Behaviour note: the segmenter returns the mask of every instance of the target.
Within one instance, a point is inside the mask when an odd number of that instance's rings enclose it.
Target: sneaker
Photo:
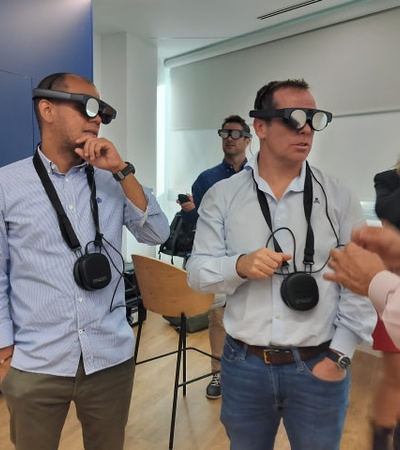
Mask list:
[[[213,373],[213,377],[206,389],[206,397],[210,399],[217,399],[221,397],[221,379],[219,371],[218,373]]]

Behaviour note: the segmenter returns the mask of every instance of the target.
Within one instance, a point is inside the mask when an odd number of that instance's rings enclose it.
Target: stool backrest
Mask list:
[[[186,271],[178,267],[158,259],[146,256],[133,254],[132,258],[141,298],[146,309],[165,316],[180,317],[182,313],[187,317],[203,314],[209,310],[214,299],[214,294],[203,294],[191,289],[187,282],[187,275]]]

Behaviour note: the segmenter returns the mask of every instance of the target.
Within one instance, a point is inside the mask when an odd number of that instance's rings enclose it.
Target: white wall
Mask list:
[[[327,129],[316,135],[310,162],[329,172],[337,174],[356,191],[361,200],[374,200],[373,174],[392,166],[397,158],[400,148],[397,130],[400,126],[399,50],[400,34],[400,7],[389,11],[304,33],[265,44],[173,68],[171,68],[171,99],[170,120],[171,128],[168,145],[167,172],[167,182],[171,200],[177,190],[187,189],[200,171],[220,161],[222,156],[220,140],[215,134],[224,117],[237,113],[248,120],[257,89],[273,79],[304,78],[309,82],[319,108],[334,112],[334,119]],[[253,151],[258,149],[256,138],[253,143]]]
[[[106,126],[102,126],[101,134],[113,142],[124,159],[133,163],[136,169],[136,176],[142,184],[155,190],[157,184],[156,161],[157,142],[156,138],[157,98],[157,49],[151,44],[125,33],[94,36],[94,81],[100,92],[102,98],[117,109],[117,120]],[[137,243],[130,233],[125,233],[123,252],[125,258],[130,259],[130,255],[135,252],[155,256],[155,247]]]
[[[169,105],[165,119],[167,130],[165,164],[165,194],[158,199],[170,219],[179,208],[175,201],[177,192],[186,192],[201,171],[222,161],[221,141],[216,132],[225,117],[234,113],[249,119],[248,113],[252,106],[257,89],[270,80],[292,77],[304,77],[310,84],[319,107],[334,112],[334,119],[327,129],[316,135],[310,162],[329,172],[337,174],[356,191],[361,200],[373,201],[375,197],[372,180],[375,173],[392,166],[400,152],[396,130],[400,125],[400,90],[397,83],[400,70],[398,46],[400,39],[400,7],[389,11],[314,30],[260,45],[172,68],[164,73],[160,70],[156,47],[124,33],[94,37],[94,80],[105,100],[110,102],[118,111],[118,120],[102,130],[103,135],[113,140],[123,155],[137,166],[138,178],[142,183],[155,189],[157,185],[156,126],[156,102],[157,88],[164,84]],[[154,249],[139,245],[132,237],[125,241],[124,254],[128,256],[134,251],[154,255]],[[251,149],[256,152],[259,144],[255,138]]]

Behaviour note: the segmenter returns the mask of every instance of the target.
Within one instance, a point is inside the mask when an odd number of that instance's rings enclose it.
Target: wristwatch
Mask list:
[[[349,356],[340,353],[329,349],[326,356],[330,359],[336,364],[339,369],[345,370],[349,368],[351,364],[351,360]]]
[[[135,167],[130,163],[126,161],[124,162],[128,165],[125,168],[113,174],[114,179],[119,182],[125,179],[126,176],[131,173],[134,174],[135,172]]]

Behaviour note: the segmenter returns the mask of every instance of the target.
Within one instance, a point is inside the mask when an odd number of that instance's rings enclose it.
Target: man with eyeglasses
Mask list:
[[[242,170],[247,161],[246,154],[246,150],[251,141],[250,128],[243,118],[237,115],[232,115],[224,119],[222,126],[218,131],[218,135],[222,138],[222,148],[224,155],[223,161],[218,165],[204,171],[200,174],[192,186],[192,195],[187,194],[189,201],[183,203],[178,200],[182,210],[182,217],[185,222],[192,223],[196,223],[198,218],[198,209],[203,197],[210,187],[219,181],[228,178]],[[209,315],[209,337],[211,353],[216,359],[211,359],[211,370],[214,374],[206,389],[206,396],[210,399],[217,399],[221,397],[220,359],[222,354],[222,350],[225,339],[225,331],[223,323],[223,318],[225,302],[225,295],[217,295]]]
[[[60,436],[71,402],[75,403],[77,415],[82,425],[85,450],[122,450],[130,406],[134,369],[134,335],[126,317],[125,292],[123,278],[122,233],[124,225],[142,243],[154,246],[165,241],[169,232],[168,221],[150,190],[138,182],[133,164],[124,161],[112,142],[99,135],[101,123],[108,124],[116,117],[116,110],[100,99],[99,94],[92,82],[75,74],[57,73],[44,78],[33,92],[34,107],[42,139],[33,157],[0,168],[0,385],[10,412],[10,436],[17,450],[54,450],[58,448]]]
[[[231,450],[273,450],[278,427],[283,421],[292,450],[339,450],[348,401],[350,382],[349,366],[357,346],[363,342],[371,342],[371,334],[376,322],[376,313],[369,303],[338,284],[326,282],[323,278],[331,250],[349,242],[352,229],[365,223],[359,201],[340,181],[309,165],[307,159],[312,147],[314,132],[323,130],[332,120],[332,114],[318,108],[305,80],[271,81],[258,91],[250,116],[254,118],[253,126],[260,143],[260,150],[251,159],[241,173],[210,188],[202,200],[192,254],[187,265],[189,283],[195,290],[227,294],[224,322],[227,335],[221,363],[222,389],[221,419],[229,437]]]

